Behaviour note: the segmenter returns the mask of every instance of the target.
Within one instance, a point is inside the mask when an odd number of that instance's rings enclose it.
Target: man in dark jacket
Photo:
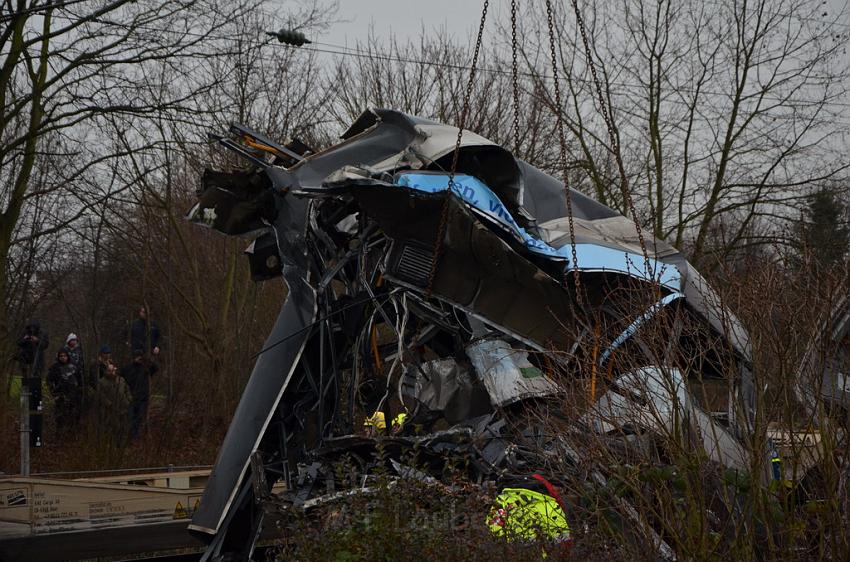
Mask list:
[[[81,414],[81,400],[82,394],[76,367],[70,360],[68,353],[63,350],[59,350],[56,361],[48,370],[47,381],[54,399],[55,409],[54,413],[58,433],[65,435],[71,434],[76,428],[79,422]]]
[[[44,353],[49,344],[49,339],[47,333],[41,331],[40,322],[33,320],[25,328],[24,334],[19,340],[17,344],[18,348],[16,359],[21,365],[22,373],[23,377],[42,377],[45,364]]]
[[[146,425],[148,408],[150,397],[150,378],[159,370],[156,365],[148,362],[142,349],[136,349],[133,353],[133,361],[122,368],[119,374],[128,384],[132,398],[131,417],[131,435],[132,439],[138,439]]]
[[[158,326],[153,322],[148,320],[148,312],[145,306],[141,306],[138,311],[138,317],[131,323],[127,332],[127,343],[131,350],[141,350],[145,354],[151,353],[155,358],[160,352],[160,331]]]

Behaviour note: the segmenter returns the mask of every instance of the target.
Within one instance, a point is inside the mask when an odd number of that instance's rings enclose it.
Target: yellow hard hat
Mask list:
[[[386,429],[385,414],[381,411],[376,411],[372,416],[368,417],[364,420],[364,427],[373,427],[379,430],[383,430]]]

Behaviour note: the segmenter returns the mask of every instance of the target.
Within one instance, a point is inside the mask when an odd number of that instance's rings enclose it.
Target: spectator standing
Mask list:
[[[148,361],[145,356],[145,352],[141,349],[135,349],[133,353],[133,361],[122,368],[119,374],[126,382],[130,390],[132,399],[131,416],[131,435],[133,439],[138,439],[143,432],[146,425],[148,408],[150,397],[150,379],[158,370],[156,364]]]
[[[110,444],[120,447],[124,446],[129,433],[132,411],[133,400],[127,383],[124,378],[118,376],[118,368],[107,359],[106,363],[100,362],[99,368],[102,367],[103,377],[98,381],[95,400],[97,415],[97,430],[100,438],[108,440]],[[101,349],[101,358],[105,355]]]
[[[58,352],[56,361],[48,371],[47,379],[55,404],[55,417],[58,434],[66,434],[76,429],[81,415],[81,398],[82,394],[79,382],[80,378],[77,372],[77,368],[70,360],[68,353],[63,349]]]
[[[46,332],[42,332],[39,321],[32,320],[25,328],[23,336],[18,341],[18,352],[16,358],[21,365],[22,376],[27,377],[42,377],[45,365],[44,353],[49,344],[49,338]]]
[[[85,372],[84,367],[84,354],[77,337],[75,333],[70,333],[67,337],[63,349],[68,355],[71,363],[75,365],[77,369],[78,382],[81,388],[83,387],[83,377]]]
[[[88,383],[93,387],[97,387],[100,381],[104,379],[110,367],[116,367],[111,356],[111,348],[107,345],[102,345],[98,353],[97,363],[91,367]]]
[[[149,352],[154,358],[158,356],[160,352],[160,340],[161,334],[158,325],[148,319],[148,311],[145,306],[141,306],[137,312],[137,317],[130,325],[127,335],[127,344],[132,351],[141,350],[146,356]]]

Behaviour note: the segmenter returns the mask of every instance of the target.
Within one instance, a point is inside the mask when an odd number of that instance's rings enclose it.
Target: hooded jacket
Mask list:
[[[47,380],[52,394],[57,400],[66,401],[77,401],[81,396],[81,387],[79,374],[76,366],[71,362],[65,363],[59,362],[59,355],[64,351],[60,351],[57,355],[56,361],[48,370]]]

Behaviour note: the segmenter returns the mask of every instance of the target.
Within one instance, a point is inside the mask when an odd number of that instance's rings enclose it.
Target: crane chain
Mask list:
[[[458,163],[463,131],[465,126],[479,57],[489,4],[489,0],[484,0],[482,13],[467,84],[458,126],[458,131],[447,188],[441,212],[441,216],[434,247],[432,260],[425,292],[425,297],[430,297],[432,293],[436,272],[442,249],[443,240],[447,226],[448,215],[450,198]]]
[[[511,71],[513,102],[513,123],[514,157],[518,156],[520,149],[519,109],[518,63],[517,62],[517,34],[516,30],[517,0],[511,0],[511,34],[512,56],[512,67]]]
[[[557,126],[560,148],[560,165],[562,169],[570,239],[573,277],[575,288],[576,301],[580,309],[583,301],[581,281],[578,266],[572,199],[570,193],[568,176],[566,144],[563,120],[561,113],[561,94],[558,73],[558,69],[553,14],[550,0],[545,1],[546,6],[552,69],[553,75],[555,103],[557,115]]]
[[[582,40],[586,59],[591,73],[603,118],[605,122],[612,149],[621,179],[621,189],[623,198],[628,207],[633,222],[635,226],[641,250],[644,258],[647,275],[651,275],[655,280],[655,274],[651,272],[649,255],[631,194],[628,180],[621,154],[618,133],[613,121],[604,97],[589,44],[584,21],[576,0],[571,0],[577,23]]]

